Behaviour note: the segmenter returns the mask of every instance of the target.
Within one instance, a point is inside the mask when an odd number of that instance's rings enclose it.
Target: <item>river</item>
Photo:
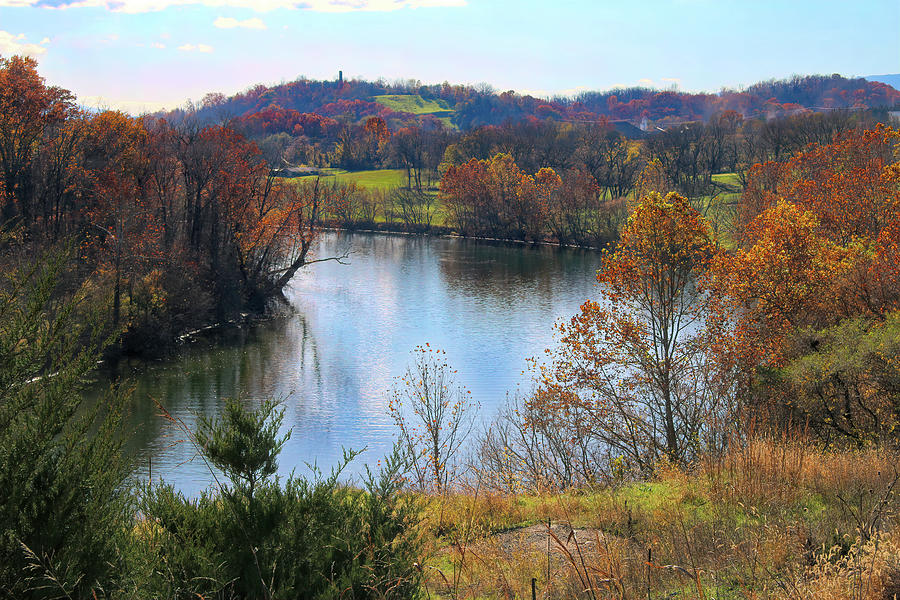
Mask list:
[[[199,416],[215,417],[227,397],[239,397],[252,404],[270,396],[285,400],[284,429],[293,432],[280,457],[280,474],[310,475],[310,464],[327,473],[341,460],[342,448],[366,449],[344,472],[350,478],[358,477],[366,464],[375,465],[392,446],[395,431],[387,409],[388,391],[410,362],[412,350],[419,344],[444,349],[458,380],[480,404],[479,420],[486,424],[511,394],[529,389],[528,358],[540,358],[554,342],[553,323],[574,314],[585,299],[596,296],[594,275],[601,262],[598,252],[469,240],[395,235],[330,232],[323,235],[315,250],[316,257],[334,256],[350,248],[349,264],[318,262],[297,275],[285,292],[292,308],[290,315],[225,332],[210,339],[187,344],[165,361],[133,361],[122,364],[119,372],[135,385],[129,424],[129,450],[135,454],[137,479],[165,480],[188,495],[196,495],[213,481],[210,472],[177,424],[161,416],[157,402],[188,429],[195,427]]]

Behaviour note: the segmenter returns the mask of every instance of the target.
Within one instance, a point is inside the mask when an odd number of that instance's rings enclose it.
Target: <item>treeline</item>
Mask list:
[[[728,226],[736,207],[736,197],[746,183],[753,165],[788,158],[810,144],[826,144],[842,133],[873,126],[883,115],[869,111],[830,111],[770,120],[744,119],[734,111],[716,115],[707,122],[690,123],[666,130],[644,140],[631,140],[607,123],[559,123],[531,120],[499,127],[487,126],[462,134],[409,127],[393,134],[377,117],[348,132],[338,147],[343,157],[358,166],[401,168],[406,174],[404,187],[389,193],[354,190],[348,201],[351,209],[330,217],[340,227],[399,227],[419,232],[437,223],[462,235],[599,247],[616,240],[627,203],[649,190],[674,191],[689,199],[720,230]]]
[[[170,343],[179,333],[208,323],[232,319],[243,312],[262,311],[306,260],[315,236],[318,214],[329,188],[310,190],[275,180],[257,146],[227,126],[173,126],[161,118],[135,118],[116,112],[91,113],[78,109],[70,92],[44,83],[31,59],[15,57],[0,60],[0,220],[5,259],[23,252],[30,253],[74,240],[80,245],[81,276],[90,278],[97,301],[109,296],[111,329],[122,329],[125,350],[145,350]]]
[[[44,84],[32,60],[15,57],[0,62],[0,168],[3,174],[0,213],[6,246],[34,249],[74,239],[80,244],[85,276],[90,273],[98,298],[109,295],[111,328],[123,330],[123,349],[130,351],[168,343],[187,330],[265,310],[298,269],[306,264],[320,225],[451,231],[464,235],[599,247],[616,240],[628,203],[650,190],[677,191],[713,220],[716,228],[725,227],[733,207],[719,203],[720,196],[738,192],[754,164],[785,159],[810,143],[827,143],[837,134],[870,125],[884,116],[875,111],[830,111],[769,120],[745,119],[737,112],[723,112],[705,120],[674,127],[642,140],[629,139],[606,120],[572,123],[532,118],[460,133],[440,126],[413,125],[396,129],[380,115],[349,123],[312,113],[274,107],[221,123],[204,125],[198,115],[184,115],[178,124],[151,116],[136,118],[112,111],[90,112],[78,108],[70,92]],[[405,174],[405,186],[384,193],[317,181],[296,182],[275,174],[300,163],[356,169],[397,167]],[[724,172],[736,172],[737,182],[714,176]]]
[[[355,122],[367,116],[379,116],[399,126],[420,125],[428,116],[394,112],[375,101],[375,95],[420,95],[423,99],[444,101],[455,113],[453,123],[464,131],[486,125],[500,125],[532,117],[540,120],[595,121],[602,117],[639,123],[644,117],[655,125],[666,127],[679,122],[705,120],[717,113],[733,110],[745,117],[772,118],[810,111],[875,108],[895,105],[900,99],[900,93],[888,85],[859,78],[846,78],[836,74],[828,76],[816,75],[761,82],[739,90],[724,89],[717,93],[692,93],[639,87],[583,92],[574,97],[538,98],[509,91],[499,93],[488,85],[470,86],[448,84],[429,85],[413,80],[390,83],[383,80],[372,82],[359,80],[331,81],[314,81],[303,79],[270,87],[258,85],[231,97],[210,93],[197,105],[172,111],[166,115],[167,120],[178,122],[190,116],[204,122],[220,122],[224,119],[239,118],[275,107],[305,113],[315,113],[346,122]]]
[[[350,169],[396,166],[400,161],[395,153],[376,157],[371,153],[362,157],[355,146],[364,135],[365,123],[373,118],[384,123],[389,131],[437,132],[441,136],[454,138],[484,127],[515,127],[528,122],[532,127],[587,124],[603,125],[613,121],[631,137],[641,137],[692,122],[709,122],[724,114],[736,113],[742,121],[768,122],[820,112],[877,109],[893,106],[900,98],[900,93],[885,84],[835,76],[796,77],[790,80],[760,83],[742,91],[724,90],[717,94],[697,94],[636,88],[599,92],[585,92],[574,98],[539,99],[508,92],[498,94],[487,86],[426,86],[414,81],[395,83],[357,81],[315,82],[302,79],[270,88],[259,85],[230,98],[211,93],[200,103],[162,115],[170,124],[227,124],[266,148],[282,148],[270,158],[288,165],[332,166]],[[437,101],[451,107],[443,121],[433,114],[415,114],[395,111],[376,101],[376,96],[386,94],[408,95],[420,101]]]

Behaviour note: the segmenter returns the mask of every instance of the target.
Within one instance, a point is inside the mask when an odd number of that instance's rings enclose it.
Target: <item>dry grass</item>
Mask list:
[[[857,540],[845,554],[836,547],[821,555],[802,580],[786,587],[783,597],[792,600],[897,600],[900,596],[900,532],[894,531],[885,535],[876,535],[864,543]]]
[[[531,598],[531,579],[535,578],[537,595],[544,598],[746,598],[855,598],[888,598],[900,588],[900,533],[889,533],[896,507],[897,453],[882,449],[824,453],[802,439],[758,438],[738,446],[716,460],[708,459],[689,472],[670,466],[659,468],[653,481],[629,483],[613,489],[548,494],[510,495],[473,490],[430,500],[427,523],[432,552],[427,575],[430,593],[439,598]]]

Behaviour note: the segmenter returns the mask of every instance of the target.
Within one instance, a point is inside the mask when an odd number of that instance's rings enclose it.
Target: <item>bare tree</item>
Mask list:
[[[391,392],[389,410],[399,430],[400,444],[405,450],[417,483],[423,491],[432,489],[440,493],[455,481],[457,473],[455,459],[462,445],[471,432],[474,424],[477,406],[468,390],[456,383],[455,372],[446,361],[446,353],[426,345],[413,349],[414,361],[397,380]]]

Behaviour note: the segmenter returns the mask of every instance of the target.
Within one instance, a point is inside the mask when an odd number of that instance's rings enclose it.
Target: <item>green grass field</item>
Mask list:
[[[383,105],[395,111],[402,112],[406,112],[418,115],[424,115],[429,114],[433,115],[437,118],[449,129],[456,129],[456,126],[452,123],[451,118],[455,112],[445,100],[426,100],[416,93],[410,95],[379,95],[373,97],[374,101]]]
[[[737,204],[740,199],[743,189],[737,174],[733,173],[722,173],[712,175],[713,181],[717,183],[728,187],[728,191],[723,191],[714,199],[706,212],[706,216],[713,228],[720,242],[727,248],[734,248],[734,242],[732,235]]]
[[[353,183],[362,188],[387,190],[406,185],[406,172],[401,169],[385,169],[350,172],[342,169],[329,168],[321,170],[323,179],[335,178],[338,182]],[[311,175],[297,178],[298,181],[313,179],[318,175]]]
[[[312,175],[295,178],[294,181],[312,180],[316,177],[321,177],[326,181],[335,180],[342,183],[354,183],[359,187],[364,189],[390,191],[390,190],[407,186],[406,171],[402,169],[388,169],[357,171],[351,171],[335,168],[323,168],[320,175]],[[434,212],[432,224],[436,226],[444,226],[446,222],[446,217],[438,199],[436,190],[432,189],[426,192],[435,197]],[[379,214],[375,221],[382,223],[385,219],[384,214]]]
[[[452,114],[454,112],[445,100],[426,100],[417,94],[412,95],[379,95],[373,97],[374,101],[388,107],[392,110],[400,112],[407,112],[415,114],[427,114],[448,113]]]
[[[712,175],[712,180],[717,183],[733,187],[739,190],[741,189],[741,184],[737,174],[735,173],[719,173]]]

